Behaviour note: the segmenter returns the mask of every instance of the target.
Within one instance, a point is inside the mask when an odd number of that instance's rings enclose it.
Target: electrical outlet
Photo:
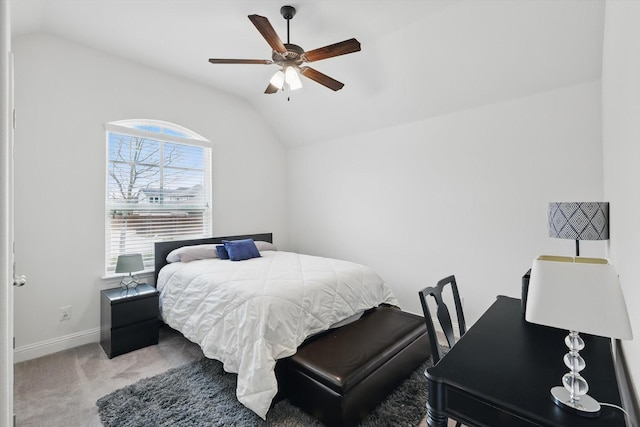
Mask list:
[[[63,307],[60,307],[60,321],[69,320],[71,319],[71,306],[67,306]]]

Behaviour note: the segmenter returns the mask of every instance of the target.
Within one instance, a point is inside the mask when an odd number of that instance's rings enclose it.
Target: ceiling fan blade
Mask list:
[[[300,67],[300,72],[306,77],[317,82],[335,91],[339,90],[343,88],[344,84],[310,67]]]
[[[275,51],[281,53],[285,53],[287,50],[284,45],[267,18],[259,15],[248,15],[248,17],[255,26],[271,47]]]
[[[273,60],[250,59],[231,59],[209,58],[209,62],[213,64],[264,64],[266,65],[273,64]]]
[[[354,38],[309,51],[304,53],[304,57],[307,62],[312,62],[346,54],[356,52],[361,50],[361,44]]]
[[[269,84],[264,93],[266,94],[270,94],[277,93],[279,90],[279,88],[270,83]]]

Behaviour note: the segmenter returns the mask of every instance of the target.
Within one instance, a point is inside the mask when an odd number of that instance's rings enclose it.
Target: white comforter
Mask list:
[[[349,262],[288,252],[265,251],[260,258],[234,262],[227,260],[211,259],[167,265],[160,271],[157,286],[161,293],[161,312],[163,319],[169,326],[182,332],[185,337],[201,346],[206,357],[222,361],[226,371],[238,373],[237,399],[264,419],[278,388],[274,372],[275,360],[293,355],[300,344],[310,335],[327,329],[332,325],[360,311],[385,303],[397,305],[397,300],[390,289],[377,274],[367,267]]]

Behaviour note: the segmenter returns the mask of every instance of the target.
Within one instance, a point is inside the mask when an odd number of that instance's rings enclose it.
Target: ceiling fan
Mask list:
[[[280,10],[281,15],[287,20],[287,43],[283,43],[266,17],[255,15],[247,16],[274,51],[271,60],[249,59],[224,59],[212,58],[208,61],[213,64],[276,64],[280,68],[271,79],[266,89],[265,94],[275,93],[284,88],[285,82],[290,90],[299,89],[302,85],[299,78],[300,74],[334,91],[341,90],[344,84],[308,66],[302,66],[302,64],[360,51],[361,47],[359,42],[354,38],[305,52],[300,46],[290,43],[289,36],[289,22],[297,12],[293,6],[283,6]]]

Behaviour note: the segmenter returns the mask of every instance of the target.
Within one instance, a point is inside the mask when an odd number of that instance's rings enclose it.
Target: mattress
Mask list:
[[[159,273],[157,287],[160,292],[161,315],[165,323],[179,331],[188,339],[200,345],[206,357],[222,361],[225,371],[239,374],[236,393],[239,401],[264,419],[278,388],[274,371],[276,360],[293,355],[306,337],[325,330],[340,321],[369,308],[385,303],[397,306],[397,300],[388,285],[370,268],[351,262],[281,251],[264,251],[261,257],[242,261],[211,259],[199,260],[186,263],[177,262],[166,265]]]

